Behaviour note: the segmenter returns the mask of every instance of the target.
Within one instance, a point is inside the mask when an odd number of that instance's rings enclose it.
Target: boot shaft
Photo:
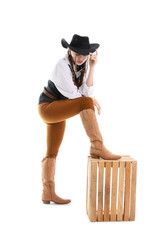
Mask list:
[[[81,119],[86,132],[89,138],[91,143],[91,147],[95,148],[95,145],[99,147],[97,148],[101,148],[101,147],[103,140],[99,127],[95,113],[92,109],[86,109],[82,111],[81,110],[80,115]]]
[[[50,182],[53,182],[55,177],[56,160],[56,158],[53,158],[45,157],[42,160],[41,164],[42,170],[42,183],[47,184]]]

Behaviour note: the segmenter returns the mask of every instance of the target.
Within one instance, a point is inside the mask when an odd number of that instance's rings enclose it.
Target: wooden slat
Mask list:
[[[88,216],[90,219],[91,209],[91,192],[90,194],[91,188],[91,178],[92,180],[91,175],[91,161],[89,161],[88,164],[88,197],[87,201],[88,199],[87,203],[88,207],[87,208],[88,212]]]
[[[132,172],[131,187],[131,203],[130,216],[130,220],[133,221],[135,220],[135,216],[136,200],[136,179],[137,175],[136,177],[137,171],[137,162],[133,162],[132,165]]]
[[[89,198],[89,215],[90,221],[96,221],[96,189],[97,185],[96,187],[97,181],[97,163],[91,161],[90,164],[89,179],[90,183],[89,190],[90,193]]]
[[[113,162],[111,163],[116,162],[122,162],[122,161],[126,162],[130,162],[133,161],[131,162],[137,161],[128,155],[125,155],[123,156],[118,160],[103,160],[104,163],[109,162]],[[94,158],[92,158],[90,157],[91,160],[95,162],[99,161],[103,161],[101,160],[99,160],[98,158],[98,160]]]
[[[113,166],[112,177],[112,188],[111,203],[111,221],[116,221],[116,208],[117,192],[117,182],[118,168],[118,164],[120,163],[116,162],[113,162]]]
[[[98,185],[98,221],[103,221],[103,183],[104,167],[104,162],[102,161],[100,162],[99,163],[99,170]]]
[[[119,175],[119,183],[118,198],[118,210],[117,219],[118,221],[122,221],[123,219],[123,206],[124,190],[124,172],[125,162],[120,162]]]
[[[131,181],[131,162],[126,162],[125,175],[125,193],[124,208],[124,221],[129,221],[129,216],[130,212],[129,214],[130,206],[130,191],[131,187],[130,189]]]
[[[110,183],[111,167],[111,162],[106,162],[105,177],[105,191],[104,206],[104,221],[109,221],[109,212],[110,208],[109,210],[110,202]]]
[[[89,197],[88,199],[89,189],[88,187],[89,183],[89,161],[90,163],[89,159],[88,157],[87,166],[87,177],[86,190],[86,211],[88,215],[88,201]]]

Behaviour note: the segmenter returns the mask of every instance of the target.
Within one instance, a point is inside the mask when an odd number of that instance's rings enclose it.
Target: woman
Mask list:
[[[45,157],[42,160],[42,180],[43,186],[42,199],[43,203],[48,204],[52,201],[61,204],[68,203],[72,200],[67,199],[63,199],[56,195],[55,190],[55,182],[54,180],[56,159],[64,134],[67,119],[76,115],[79,114],[86,132],[91,142],[90,151],[90,155],[95,158],[112,159],[118,160],[121,156],[112,153],[104,146],[102,136],[99,129],[94,106],[96,106],[99,114],[101,109],[96,99],[90,96],[92,95],[94,88],[93,79],[94,69],[97,62],[98,54],[97,48],[100,46],[97,43],[89,44],[89,38],[74,34],[70,44],[67,43],[65,39],[60,40],[63,47],[68,49],[66,56],[58,61],[51,75],[51,79],[48,81],[48,85],[44,89],[39,98],[38,109],[40,115],[47,127],[47,149]],[[95,52],[96,50],[96,54],[92,54]]]

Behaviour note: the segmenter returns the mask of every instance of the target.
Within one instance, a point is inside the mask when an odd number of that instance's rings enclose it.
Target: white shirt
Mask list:
[[[82,85],[78,88],[74,83],[72,79],[72,73],[68,64],[70,65],[70,63],[67,56],[69,55],[67,54],[66,53],[65,57],[59,60],[53,70],[51,74],[51,78],[50,79],[56,86],[60,93],[69,98],[70,99],[72,99],[80,97],[83,95],[88,97],[92,95],[94,90],[94,83],[92,86],[88,87],[86,84],[86,82],[88,78],[88,69],[86,74],[84,74],[83,81]],[[77,73],[77,78],[80,74],[80,71],[78,72]],[[74,69],[75,71],[75,68],[73,64]]]

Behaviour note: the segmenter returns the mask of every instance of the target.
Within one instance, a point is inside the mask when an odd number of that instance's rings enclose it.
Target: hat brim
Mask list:
[[[68,45],[67,41],[63,38],[61,41],[62,46],[65,48],[67,48],[69,44]]]
[[[69,45],[66,40],[63,38],[61,41],[62,46],[65,48],[69,48],[73,51],[79,54],[85,55],[89,55],[90,51],[91,53],[95,52],[95,51],[100,45],[97,43],[90,44],[90,48],[86,50],[84,49],[78,48],[71,46],[70,47],[70,43]]]
[[[90,44],[90,51],[88,52],[93,52],[91,53],[95,52],[96,48],[97,50],[100,45],[101,44],[96,43],[92,43],[94,44]]]

